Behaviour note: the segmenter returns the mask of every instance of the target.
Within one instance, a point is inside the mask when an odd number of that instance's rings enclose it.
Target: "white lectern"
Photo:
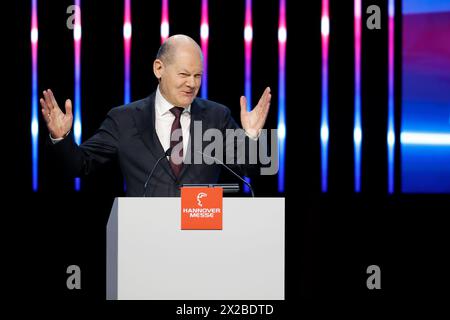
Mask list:
[[[181,230],[181,198],[116,198],[107,224],[107,299],[186,300],[284,300],[285,198],[223,198],[223,230]]]

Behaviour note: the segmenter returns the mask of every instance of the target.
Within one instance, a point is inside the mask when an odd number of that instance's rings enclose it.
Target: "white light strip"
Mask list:
[[[446,146],[450,146],[450,134],[432,133],[427,133],[405,132],[401,132],[401,144],[418,145],[431,145]]]

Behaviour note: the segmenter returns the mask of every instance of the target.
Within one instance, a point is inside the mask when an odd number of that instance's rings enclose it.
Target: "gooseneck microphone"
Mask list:
[[[145,182],[144,186],[144,190],[143,197],[146,197],[146,192],[148,184],[154,172],[154,171],[158,165],[160,161],[166,157],[170,157],[172,149],[173,148],[170,148],[166,150],[164,155],[159,158],[153,167]]]
[[[251,192],[252,197],[254,197],[254,192],[252,186],[244,179],[235,172],[224,163],[220,160],[212,156],[207,155],[202,152],[198,150],[196,151],[204,156],[214,160],[223,166],[239,179],[248,186]]]

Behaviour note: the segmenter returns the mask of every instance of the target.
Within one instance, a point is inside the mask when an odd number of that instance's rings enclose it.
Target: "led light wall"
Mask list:
[[[400,142],[401,146],[401,188],[403,192],[422,193],[450,193],[450,53],[450,43],[449,39],[450,29],[450,0],[403,0],[402,8],[402,110]]]

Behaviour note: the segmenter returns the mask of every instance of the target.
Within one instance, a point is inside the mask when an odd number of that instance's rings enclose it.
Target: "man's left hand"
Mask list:
[[[263,128],[268,114],[271,99],[270,88],[271,87],[267,87],[264,91],[257,105],[249,113],[247,110],[247,100],[245,96],[241,96],[240,100],[241,110],[240,116],[241,122],[243,128],[249,136],[254,137],[258,137],[261,129]]]

